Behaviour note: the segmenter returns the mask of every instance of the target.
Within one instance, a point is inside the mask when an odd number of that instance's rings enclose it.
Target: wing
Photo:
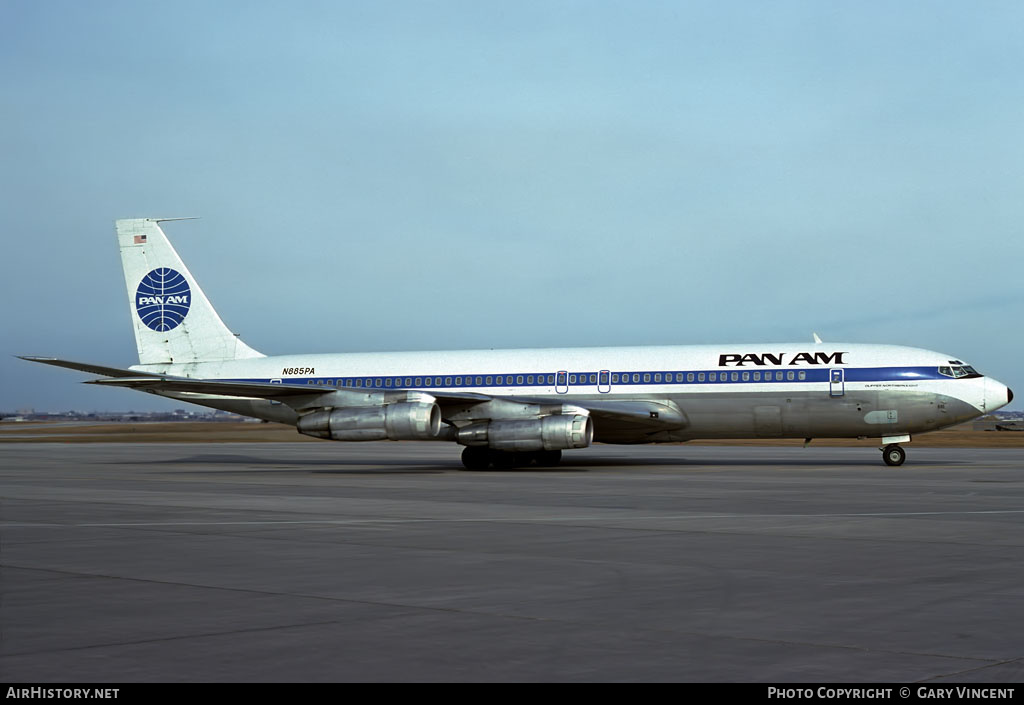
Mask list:
[[[171,391],[226,396],[271,399],[284,401],[289,397],[317,397],[335,392],[347,392],[362,396],[399,393],[404,394],[410,390],[394,389],[359,388],[327,385],[310,385],[240,381],[184,378],[169,376],[146,376],[91,380],[86,383],[107,386],[118,386],[147,391]],[[476,404],[491,400],[490,396],[473,393],[452,393],[431,389],[427,394],[449,404]]]
[[[22,359],[104,376],[108,378],[91,380],[85,383],[106,386],[116,386],[146,391],[170,391],[225,396],[280,400],[286,397],[308,397],[336,391],[344,391],[365,394],[371,391],[366,388],[358,388],[329,385],[312,387],[305,385],[258,382],[238,380],[200,379],[156,374],[47,357],[17,356]],[[442,397],[449,403],[474,404],[490,400],[490,396],[467,392],[451,393],[432,390],[431,396]],[[372,390],[379,393],[385,390]]]
[[[105,376],[86,383],[104,386],[115,386],[154,392],[183,392],[192,394],[279,401],[300,411],[333,404],[360,406],[398,398],[413,390],[392,389],[388,390],[320,385],[316,386],[236,380],[202,379],[143,373],[136,371],[45,357],[20,356],[22,359]],[[587,412],[594,419],[596,439],[617,442],[637,442],[649,440],[652,434],[686,428],[688,422],[682,410],[671,400],[636,399],[624,400],[605,399],[587,400],[568,399],[571,405]],[[467,392],[457,392],[432,389],[423,393],[433,397],[444,411],[454,411],[492,402],[508,402],[549,407],[554,400],[549,397],[506,397]],[[337,392],[343,393],[330,401],[322,397]]]
[[[90,384],[125,387],[146,391],[184,392],[196,394],[276,400],[300,410],[321,406],[344,405],[360,406],[381,401],[372,396],[397,397],[407,394],[407,390],[371,390],[360,388],[236,381],[206,380],[171,377],[149,376],[90,380]],[[650,434],[681,429],[688,425],[685,415],[674,402],[667,400],[573,400],[572,405],[587,411],[594,421],[596,439],[620,442],[637,442],[649,439]],[[424,393],[434,398],[443,411],[469,408],[497,400],[526,404],[551,405],[551,399],[498,397],[470,392],[451,392],[432,389]],[[348,393],[353,397],[331,400],[322,398],[334,392]]]

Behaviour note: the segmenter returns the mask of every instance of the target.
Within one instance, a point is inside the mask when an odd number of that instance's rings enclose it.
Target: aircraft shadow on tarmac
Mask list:
[[[149,465],[179,465],[242,466],[235,469],[203,469],[190,471],[199,474],[250,472],[273,472],[309,469],[312,473],[325,474],[337,473],[354,474],[437,474],[451,471],[497,473],[537,472],[546,473],[577,473],[599,468],[635,468],[668,467],[691,468],[705,467],[726,468],[732,467],[835,468],[873,468],[884,471],[889,469],[876,462],[873,454],[866,455],[863,460],[852,461],[848,458],[821,459],[771,458],[746,458],[729,457],[692,459],[684,457],[636,457],[626,460],[608,457],[572,458],[564,459],[559,466],[547,468],[529,467],[469,471],[462,467],[457,458],[411,463],[403,459],[333,458],[305,459],[299,462],[294,459],[232,454],[203,454],[151,461]],[[943,460],[942,465],[970,465],[967,461]],[[912,464],[896,472],[914,469]],[[122,464],[136,464],[125,460]]]

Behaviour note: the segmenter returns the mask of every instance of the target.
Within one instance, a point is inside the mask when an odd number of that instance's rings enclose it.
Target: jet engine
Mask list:
[[[431,440],[438,436],[441,423],[441,412],[436,403],[403,402],[373,407],[349,407],[318,410],[303,416],[297,421],[297,429],[301,434],[327,439],[342,441],[409,440]]]
[[[593,439],[593,424],[588,415],[553,415],[540,418],[524,420],[500,420],[475,424],[459,429],[456,439],[459,444],[470,446],[487,446],[496,450],[524,452],[544,450],[557,450],[588,447]]]

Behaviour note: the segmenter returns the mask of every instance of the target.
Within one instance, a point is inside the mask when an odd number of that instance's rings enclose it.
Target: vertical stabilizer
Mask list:
[[[260,353],[249,347],[227,328],[159,226],[161,219],[118,219],[116,229],[139,356],[140,364],[182,363],[264,357]]]

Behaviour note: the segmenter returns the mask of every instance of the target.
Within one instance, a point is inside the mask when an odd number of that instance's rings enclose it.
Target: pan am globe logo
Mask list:
[[[190,308],[191,290],[184,276],[175,270],[168,268],[158,268],[151,271],[143,277],[137,290],[135,303],[137,313],[144,324],[151,329],[159,332],[170,331],[182,323]]]

